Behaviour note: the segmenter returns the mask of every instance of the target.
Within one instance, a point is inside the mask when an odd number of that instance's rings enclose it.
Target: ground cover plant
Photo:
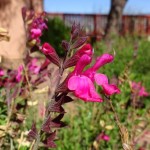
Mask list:
[[[41,43],[41,37],[44,31],[49,29],[45,13],[40,14],[36,14],[32,11],[22,8],[22,13],[25,24],[25,28],[27,33],[27,51],[24,63],[19,66],[17,70],[5,70],[0,67],[0,91],[1,95],[0,100],[0,141],[1,149],[19,149],[23,150],[32,149],[49,149],[54,148],[60,150],[89,149],[94,150],[103,149],[114,150],[118,149],[131,150],[135,149],[140,150],[148,150],[150,147],[148,135],[150,135],[149,120],[150,113],[149,96],[150,84],[149,75],[149,62],[150,54],[149,52],[150,42],[145,39],[132,38],[128,37],[122,38],[116,38],[110,48],[104,41],[96,43],[93,48],[87,41],[87,37],[83,34],[79,24],[74,23],[70,31],[70,40],[62,39],[61,47],[65,54],[63,58],[59,57],[55,49],[51,45],[51,43]],[[34,52],[40,53],[43,59],[40,62],[38,58],[31,58]],[[5,37],[7,32],[4,29],[0,31],[3,39],[9,39]],[[66,33],[68,36],[68,28]],[[44,84],[42,88],[40,86]]]

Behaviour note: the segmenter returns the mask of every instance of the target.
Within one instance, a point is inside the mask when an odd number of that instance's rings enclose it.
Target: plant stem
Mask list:
[[[64,72],[64,64],[67,58],[68,58],[68,53],[70,52],[70,48],[67,53],[66,54],[66,55],[63,60],[62,64],[59,69],[59,71],[58,80],[57,80],[54,92],[50,99],[50,101],[48,103],[46,109],[47,107],[46,111],[43,123],[47,120],[48,116],[52,115],[51,114],[48,110],[48,108],[52,100],[54,100],[56,95],[56,91],[59,85]],[[41,126],[37,139],[35,141],[33,148],[33,150],[38,150],[38,148],[40,141],[42,128]],[[71,41],[70,42],[71,44]]]
[[[111,106],[112,113],[113,111],[115,121],[119,129],[122,142],[122,146],[124,150],[133,150],[133,148],[130,144],[129,141],[129,137],[127,129],[121,124],[117,113],[116,112],[114,107],[112,103],[112,101],[109,97],[105,97],[107,98],[107,103],[108,101],[110,108]]]
[[[41,128],[40,131],[36,140],[34,144],[33,150],[38,150],[38,148],[40,140]]]

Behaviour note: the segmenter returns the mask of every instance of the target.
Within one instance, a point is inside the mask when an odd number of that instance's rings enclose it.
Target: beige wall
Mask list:
[[[2,62],[0,65],[11,68],[11,67],[16,68],[19,64],[24,56],[25,51],[26,47],[25,45],[26,45],[25,35],[24,26],[22,18],[21,9],[24,6],[30,6],[31,2],[36,11],[41,12],[43,7],[42,6],[42,0],[0,0],[0,27],[2,27],[8,30],[9,32],[10,40],[9,42],[3,41],[0,42],[0,55],[2,58]]]

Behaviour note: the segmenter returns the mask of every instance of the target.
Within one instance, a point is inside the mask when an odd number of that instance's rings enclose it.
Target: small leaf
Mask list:
[[[49,116],[45,122],[44,124],[43,122],[42,129],[43,131],[48,133],[51,132],[50,124],[51,122],[51,118]]]
[[[56,136],[56,131],[55,131],[51,133],[50,134],[48,138],[47,137],[46,143],[44,140],[43,144],[44,143],[46,147],[52,148],[56,148],[56,143],[55,145],[54,140]]]
[[[52,112],[64,113],[64,108],[60,105],[62,105],[62,100],[58,100],[60,101],[54,101],[49,105],[48,109],[51,113]]]
[[[36,127],[35,121],[32,125],[31,129],[28,134],[28,140],[31,141],[37,138],[38,134]]]
[[[53,119],[50,125],[52,127],[56,128],[60,128],[65,126],[67,125],[63,122],[61,121],[59,121],[63,118],[64,114],[61,114],[59,115],[55,118]]]

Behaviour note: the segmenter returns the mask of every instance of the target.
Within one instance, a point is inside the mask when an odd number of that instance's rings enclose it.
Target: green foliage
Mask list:
[[[48,29],[46,30],[45,31],[42,37],[41,38],[42,43],[47,42],[51,44],[55,49],[60,56],[63,56],[64,55],[64,51],[61,46],[61,41],[64,40],[68,40],[69,38],[70,30],[69,28],[65,26],[64,22],[60,19],[59,18],[55,18],[51,19],[49,18],[47,23]]]
[[[115,125],[116,124],[112,123],[113,118],[112,114],[108,112],[106,115],[105,111],[106,107],[106,103],[87,103],[80,101],[78,101],[73,103],[74,106],[73,106],[75,110],[70,112],[71,113],[67,113],[64,119],[68,122],[68,127],[66,128],[61,129],[59,135],[59,139],[57,142],[58,147],[57,150],[72,150],[77,149],[82,150],[86,150],[93,147],[93,143],[98,135],[103,132],[104,132],[109,135],[111,139],[109,143],[102,141],[101,140],[99,148],[102,150],[102,147],[108,148],[112,148],[114,143],[117,147],[120,147],[120,144],[116,143],[116,139],[119,139],[118,131],[117,127],[111,130],[107,130],[103,127],[101,126],[100,121],[104,121],[106,126],[110,125],[114,127]],[[115,135],[116,136],[115,140],[111,137]]]
[[[150,122],[148,118],[149,116],[149,111],[150,107],[149,103],[150,97],[139,99],[144,106],[134,109],[132,105],[127,105],[131,98],[131,90],[129,85],[129,81],[141,81],[146,88],[149,93],[150,91],[150,67],[149,63],[150,57],[150,42],[144,39],[133,38],[131,37],[127,37],[125,38],[115,38],[109,53],[113,53],[114,49],[116,54],[115,57],[114,62],[106,65],[99,70],[101,73],[105,73],[111,80],[112,77],[118,79],[118,78],[124,80],[119,86],[122,94],[116,95],[111,97],[113,104],[122,124],[128,128],[130,136],[133,132],[133,129],[140,130],[145,130],[143,129],[139,129],[139,123],[149,124]],[[58,140],[56,140],[57,150],[85,150],[92,149],[96,138],[100,133],[104,132],[110,137],[110,141],[106,142],[101,140],[97,145],[99,150],[118,150],[122,149],[121,145],[121,141],[118,128],[114,120],[114,115],[111,110],[106,100],[102,103],[86,103],[80,100],[78,100],[64,106],[67,112],[63,120],[67,122],[68,126],[58,131]],[[29,130],[31,126],[33,118],[33,114],[36,114],[36,107],[28,109],[27,116],[25,123],[22,129],[24,131]],[[6,120],[5,119],[7,115],[7,107],[4,103],[4,98],[1,98],[0,103],[0,123],[1,125],[5,124]],[[104,42],[99,42],[94,46],[96,57],[106,52],[108,47]],[[55,23],[60,19],[53,20],[50,21],[57,24],[55,25],[49,24],[50,28],[55,26],[55,29],[59,29],[59,23]],[[38,129],[42,121],[38,121],[38,116],[35,115]],[[46,41],[51,43],[58,50],[58,44],[53,43],[52,41]],[[136,59],[133,55],[136,54],[134,50],[137,43],[137,55]],[[29,147],[22,146],[20,149],[25,150],[29,149]],[[49,40],[53,40],[50,34],[46,34]],[[138,144],[135,149],[136,150],[140,149],[139,148]],[[42,150],[46,150],[48,148],[39,148]],[[60,42],[64,38],[57,36],[60,38]],[[67,36],[66,31],[64,31],[65,35],[63,36]],[[60,32],[52,33],[56,35]],[[99,93],[101,89],[97,87]],[[109,126],[111,129],[106,128]],[[53,31],[47,31],[48,33]],[[18,99],[17,102],[22,99]]]
[[[122,37],[121,37],[114,39],[114,43],[112,45],[110,50],[108,51],[107,49],[108,47],[104,41],[96,43],[95,47],[95,51],[96,55],[100,55],[107,52],[113,54],[113,56],[115,51],[115,58],[113,62],[113,63],[108,64],[101,68],[100,72],[106,73],[111,79],[113,76],[117,77],[123,73],[125,68],[130,72],[131,79],[137,81],[143,81],[145,86],[149,89],[150,89],[150,83],[148,86],[148,84],[150,81],[149,74],[150,76],[150,49],[150,42],[146,39],[140,39],[137,37],[130,37],[128,36],[124,38]],[[131,67],[130,67],[129,63],[133,63]],[[135,47],[137,47],[137,50],[135,50]],[[136,57],[133,56],[136,54]]]

